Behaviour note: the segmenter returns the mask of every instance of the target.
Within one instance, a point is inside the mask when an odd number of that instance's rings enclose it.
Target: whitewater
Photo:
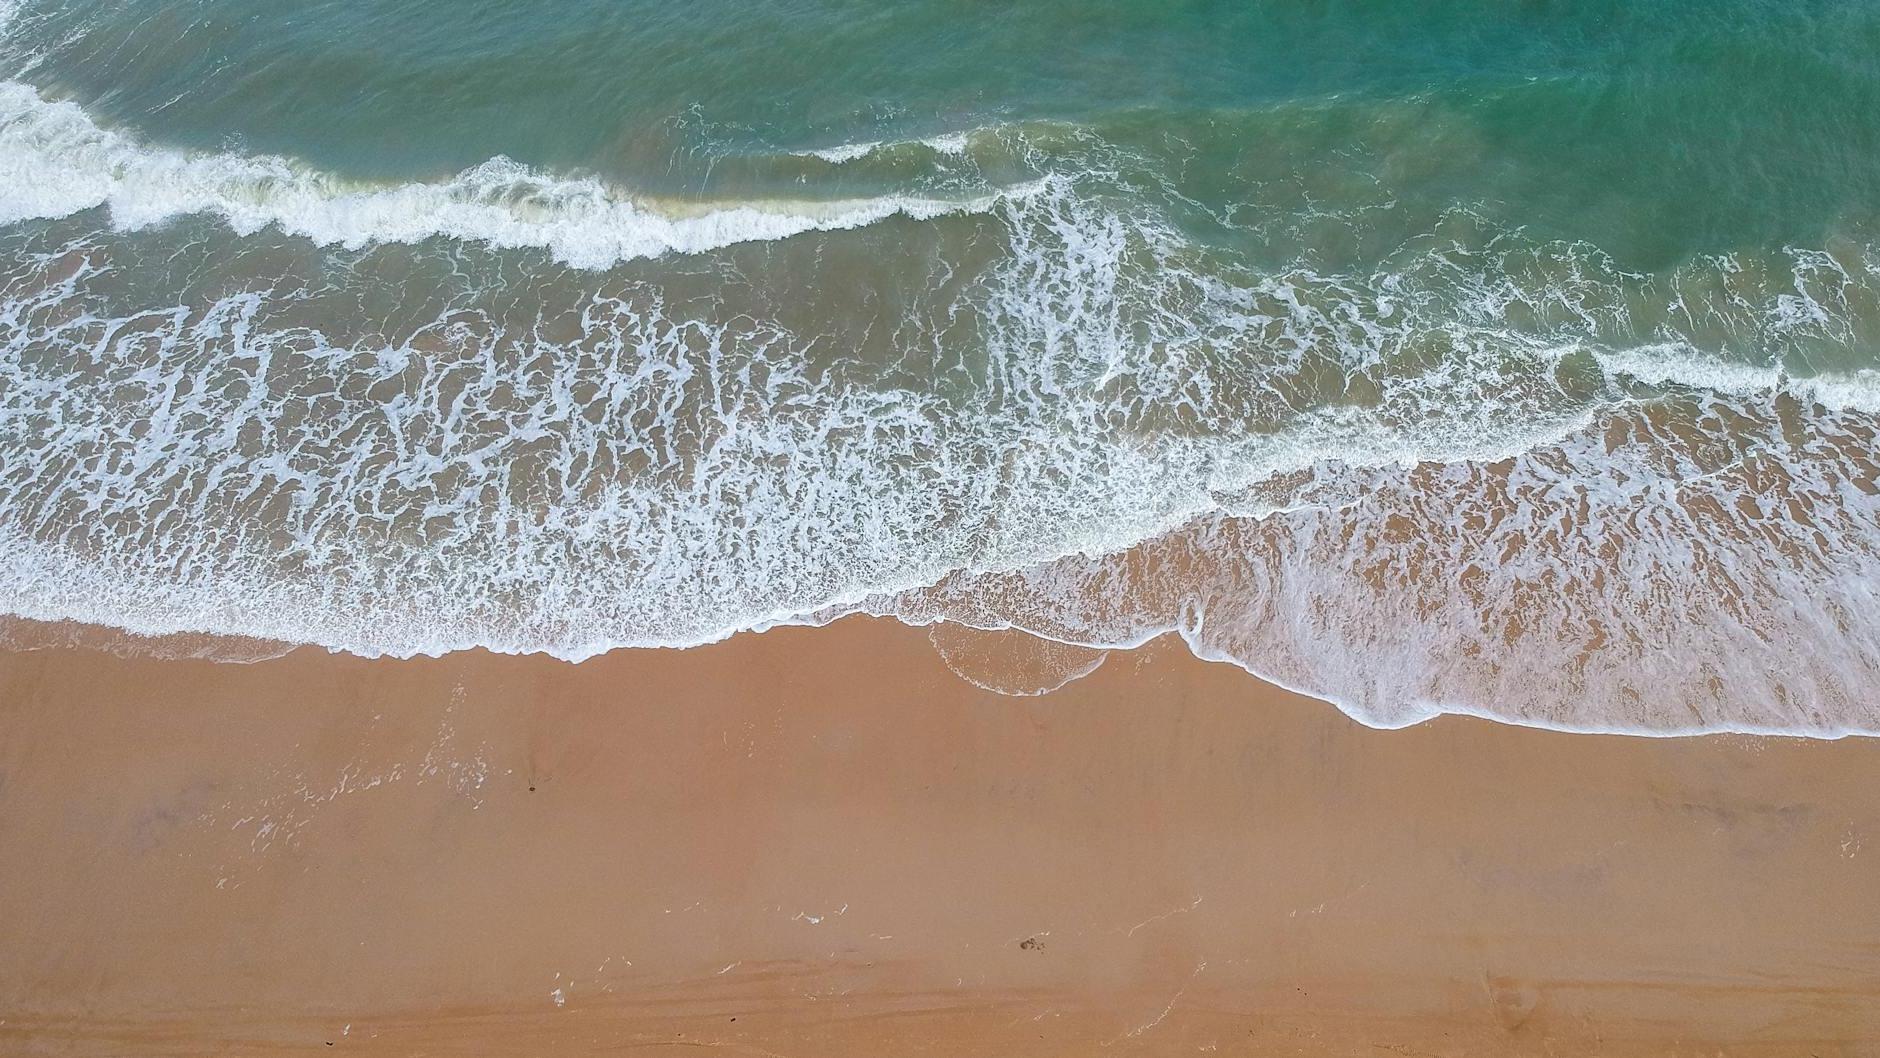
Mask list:
[[[736,244],[867,225],[896,215],[920,219],[987,208],[993,196],[952,200],[905,195],[848,201],[753,201],[677,215],[631,197],[594,178],[559,178],[499,156],[442,182],[365,187],[278,157],[152,149],[130,137],[102,129],[70,102],[47,102],[29,85],[0,82],[0,224],[67,216],[84,209],[106,208],[118,230],[136,230],[189,214],[214,214],[240,235],[270,227],[323,244],[356,249],[374,243],[413,243],[440,237],[479,242],[495,248],[542,247],[567,264],[593,269],[668,253],[696,253]]]
[[[1334,703],[1363,723],[1391,728],[1454,712],[1567,731],[1880,734],[1880,599],[1880,376],[1853,357],[1880,336],[1880,254],[1856,234],[1814,246],[1713,255],[1645,276],[1583,242],[1540,240],[1459,209],[1370,271],[1255,265],[1177,223],[1185,200],[1139,158],[1088,133],[1057,133],[1050,151],[1002,129],[778,151],[795,165],[925,167],[915,185],[872,197],[673,202],[499,158],[440,180],[363,183],[282,156],[173,149],[102,125],[78,106],[8,81],[0,98],[0,612],[159,634],[206,632],[396,657],[477,648],[582,659],[617,647],[698,645],[746,630],[866,613],[1024,633],[1096,651],[1178,633],[1196,653]],[[821,313],[812,294],[842,289],[902,245],[930,262],[846,319]],[[1021,181],[961,178],[982,150],[1024,160]]]

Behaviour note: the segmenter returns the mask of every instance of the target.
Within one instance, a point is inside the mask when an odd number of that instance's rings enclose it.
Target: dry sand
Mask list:
[[[955,676],[919,629],[855,618],[825,629],[785,629],[686,652],[619,652],[578,665],[481,654],[376,662],[306,650],[251,665],[131,658],[75,647],[0,653],[0,1054],[670,1055],[719,1053],[800,1058],[1161,1055],[1848,1055],[1880,1052],[1880,740],[1662,739],[1556,734],[1452,717],[1404,731],[1376,731],[1165,642],[1113,657],[1047,697],[1001,697]]]

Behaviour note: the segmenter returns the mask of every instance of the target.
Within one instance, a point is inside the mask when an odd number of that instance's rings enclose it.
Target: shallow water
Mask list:
[[[1105,647],[1178,630],[1195,648],[1389,726],[1453,711],[1574,730],[1880,732],[1869,689],[1880,674],[1880,469],[1880,13],[1867,4],[1027,4],[415,3],[24,3],[0,15],[0,611],[160,633],[210,633],[400,655],[484,646],[581,657],[622,645],[699,643],[749,628],[870,610]]]

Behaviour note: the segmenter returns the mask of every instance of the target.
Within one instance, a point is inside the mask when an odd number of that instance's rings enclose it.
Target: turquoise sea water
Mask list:
[[[699,643],[750,627],[869,611],[1115,646],[1174,629],[1196,648],[1390,726],[1449,710],[1583,730],[1879,731],[1880,585],[1880,9],[1869,3],[802,3],[23,1],[0,12],[0,611],[159,632],[206,630],[396,655],[480,646],[578,657],[620,645]]]

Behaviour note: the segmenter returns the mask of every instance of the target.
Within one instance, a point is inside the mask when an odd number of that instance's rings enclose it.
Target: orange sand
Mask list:
[[[785,629],[686,652],[621,652],[578,665],[475,654],[389,663],[304,651],[250,665],[130,658],[74,647],[0,654],[0,1055],[366,1055],[728,1054],[804,1058],[1155,1055],[1847,1055],[1880,1053],[1880,740],[1662,739],[1561,735],[1456,718],[1384,733],[1163,642],[1121,655],[1048,697],[1000,697],[949,672],[920,629],[855,618],[826,629]]]

